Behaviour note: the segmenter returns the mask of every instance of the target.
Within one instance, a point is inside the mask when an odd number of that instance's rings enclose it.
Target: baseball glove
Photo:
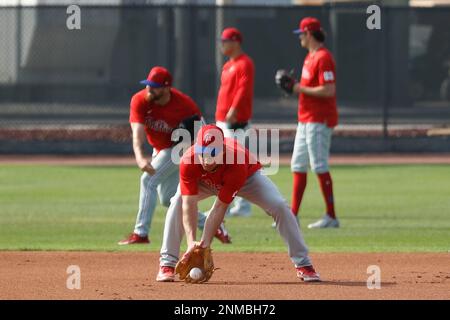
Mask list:
[[[194,133],[195,125],[195,121],[201,121],[201,117],[197,115],[192,115],[194,116],[191,116],[182,120],[179,125],[178,128],[187,130],[190,134],[191,140],[191,145],[194,141],[195,137],[195,131]],[[176,142],[175,140],[175,144],[182,142],[182,138],[180,136]]]
[[[179,274],[180,280],[183,280],[188,283],[200,283],[208,281],[212,275],[215,270],[211,250],[209,247],[205,248],[196,245],[191,252],[186,255],[184,259],[180,260],[177,264],[175,268],[175,274]],[[195,280],[190,277],[190,273],[191,269],[196,267],[201,269],[203,276],[199,279]]]
[[[276,72],[275,79],[275,83],[284,91],[288,94],[291,95],[293,92],[293,88],[296,82],[292,75],[292,71],[291,73],[283,69],[281,69]]]

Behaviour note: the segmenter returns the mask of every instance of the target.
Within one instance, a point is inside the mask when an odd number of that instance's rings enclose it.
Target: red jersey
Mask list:
[[[169,102],[163,106],[157,104],[146,100],[147,90],[145,89],[138,92],[132,97],[130,105],[130,123],[139,123],[144,124],[148,142],[158,151],[171,147],[174,143],[171,140],[172,131],[178,127],[181,121],[191,116],[196,115],[202,116],[198,107],[192,99],[186,95],[171,87],[171,97]]]
[[[252,59],[245,54],[242,54],[235,59],[231,59],[224,64],[221,75],[221,84],[218,95],[216,111],[216,121],[220,121],[225,122],[227,113],[231,107],[235,107],[237,110],[237,121],[241,123],[249,121],[252,115],[254,86],[254,65]]]
[[[251,153],[234,139],[230,138],[224,138],[224,157],[223,164],[219,164],[215,172],[206,172],[197,159],[195,161],[194,146],[190,147],[183,156],[180,163],[180,186],[182,195],[197,195],[199,182],[211,188],[215,191],[221,201],[227,203],[231,203],[237,193],[245,183],[248,178],[261,168],[261,165]],[[239,152],[245,153],[245,161],[241,164],[237,161]],[[226,158],[229,153],[233,154],[234,161],[231,164],[227,163]]]
[[[330,83],[335,83],[336,81],[335,63],[331,53],[325,48],[319,48],[312,56],[309,52],[305,58],[300,81],[300,85],[308,87],[315,87],[324,85]],[[301,93],[299,96],[299,102],[298,121],[303,123],[312,122],[324,123],[329,127],[334,127],[337,125],[338,117],[336,103],[336,94],[332,97],[315,97]]]

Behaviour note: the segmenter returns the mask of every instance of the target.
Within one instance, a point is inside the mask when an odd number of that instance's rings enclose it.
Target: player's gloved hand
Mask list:
[[[175,274],[179,274],[180,280],[183,280],[188,283],[200,283],[208,281],[212,275],[215,270],[212,256],[212,252],[210,247],[202,247],[200,243],[195,243],[183,256],[181,260],[177,264],[175,268]],[[192,268],[199,268],[202,272],[202,277],[199,279],[192,279],[189,274]]]
[[[194,115],[189,117],[182,120],[179,125],[177,129],[184,129],[188,131],[190,135],[191,139],[190,143],[192,144],[194,142],[195,138],[195,122],[197,121],[201,121],[201,117],[197,115]],[[187,141],[183,141],[184,140],[180,137],[177,138],[179,139],[175,141],[175,144],[182,142],[182,140],[185,144]]]
[[[276,72],[275,78],[275,82],[277,85],[279,87],[288,94],[290,95],[293,93],[293,89],[296,82],[291,73],[283,69],[281,69]]]

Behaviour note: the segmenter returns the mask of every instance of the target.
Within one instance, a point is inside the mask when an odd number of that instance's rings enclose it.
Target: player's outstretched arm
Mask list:
[[[135,156],[136,162],[141,171],[146,172],[151,175],[155,173],[154,169],[146,158],[144,152],[144,144],[146,140],[146,135],[144,125],[140,123],[131,123],[132,132],[133,140],[133,149]]]
[[[202,237],[202,243],[205,247],[209,247],[216,232],[223,220],[225,216],[226,211],[229,205],[218,198],[216,198],[212,208],[206,220]]]
[[[182,195],[182,203],[183,225],[186,235],[187,243],[189,249],[194,246],[196,239],[196,233],[198,214],[198,200],[196,195]]]

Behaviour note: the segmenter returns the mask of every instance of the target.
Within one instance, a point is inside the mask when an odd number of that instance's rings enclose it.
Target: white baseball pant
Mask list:
[[[310,165],[312,171],[319,174],[324,173],[329,171],[329,161],[331,138],[333,129],[321,123],[305,123],[299,122],[296,133],[294,147],[291,162],[291,172],[307,172]]]

